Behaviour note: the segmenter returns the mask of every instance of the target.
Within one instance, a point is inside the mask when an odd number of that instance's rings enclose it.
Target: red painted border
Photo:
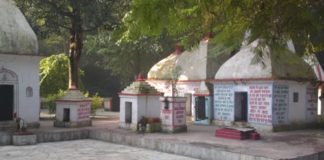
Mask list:
[[[193,96],[210,96],[210,94],[193,94]]]
[[[245,81],[243,80],[248,81],[268,81],[275,80],[275,79],[271,77],[268,77],[264,78],[235,78],[221,79],[217,79],[209,80],[207,81],[214,82],[219,82],[234,81]]]
[[[204,82],[207,80],[174,80],[177,82]],[[153,79],[149,78],[151,79],[147,79],[147,81],[173,81],[170,79]]]
[[[56,102],[91,102],[91,100],[56,100]]]
[[[221,79],[207,80],[210,82],[219,82],[234,81],[267,81],[280,80],[284,80],[299,81],[311,81],[315,79],[298,78],[288,78],[272,77],[268,77],[266,78],[241,78],[225,79]]]
[[[124,93],[118,93],[118,95],[132,96],[162,96],[163,94],[162,93],[148,94],[142,94],[144,93],[140,94],[136,94]]]

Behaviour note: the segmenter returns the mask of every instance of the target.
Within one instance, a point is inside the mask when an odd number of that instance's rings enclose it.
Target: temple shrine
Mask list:
[[[214,124],[230,126],[236,123],[240,123],[246,126],[251,126],[260,129],[269,130],[292,129],[302,127],[310,126],[316,123],[317,117],[317,96],[316,77],[311,67],[295,54],[285,48],[277,49],[273,49],[271,53],[269,48],[265,47],[261,49],[262,54],[258,58],[254,51],[260,41],[258,39],[250,44],[242,47],[240,51],[222,65],[215,76],[214,89]]]
[[[128,129],[136,129],[139,121],[143,118],[160,118],[160,108],[161,104],[159,99],[163,94],[159,92],[153,87],[145,81],[140,74],[135,81],[127,87],[119,94],[120,100],[120,127]]]
[[[38,51],[38,43],[36,35],[21,12],[16,6],[14,2],[10,0],[1,0],[0,3],[0,75],[0,128],[10,128],[16,126],[15,119],[20,118],[26,123],[28,127],[38,127],[39,125],[40,102],[39,85],[39,64],[41,57]]]

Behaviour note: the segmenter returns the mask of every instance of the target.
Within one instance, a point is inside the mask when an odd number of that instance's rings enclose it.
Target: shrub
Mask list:
[[[95,113],[98,108],[102,108],[103,107],[103,103],[104,101],[102,97],[98,96],[97,92],[94,96],[90,97],[92,102],[91,105],[91,113],[94,114],[95,114]]]
[[[66,91],[60,90],[59,91],[57,94],[52,94],[48,95],[45,99],[45,104],[47,107],[49,111],[49,113],[54,113],[56,110],[56,105],[55,101],[60,98],[64,96],[65,92]]]

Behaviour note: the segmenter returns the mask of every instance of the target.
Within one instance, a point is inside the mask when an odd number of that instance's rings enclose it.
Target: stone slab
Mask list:
[[[13,135],[12,137],[12,141],[13,145],[19,146],[26,145],[33,145],[37,143],[37,136],[34,134],[30,134],[28,135]]]
[[[65,122],[56,120],[55,122],[54,120],[54,127],[59,127],[70,128],[85,127],[90,126],[92,125],[92,121],[90,120],[79,121],[71,122]]]
[[[198,159],[171,154],[140,148],[128,146],[109,143],[100,141],[92,140],[76,140],[74,141],[70,141],[47,143],[43,143],[32,146],[8,146],[0,147],[0,159],[3,160],[196,160]]]

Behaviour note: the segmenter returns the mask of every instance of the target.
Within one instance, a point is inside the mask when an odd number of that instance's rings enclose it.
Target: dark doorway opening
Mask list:
[[[235,92],[235,121],[245,121],[246,123],[247,119],[248,110],[247,97],[247,92]]]
[[[14,86],[12,85],[0,85],[0,121],[8,121],[13,120],[14,101]]]
[[[126,102],[125,105],[125,123],[132,123],[132,102]]]
[[[63,113],[63,122],[70,122],[70,109],[68,108],[64,108]]]
[[[201,96],[199,96],[198,98],[197,96],[196,107],[196,120],[203,120],[207,119],[206,114],[206,108],[205,97]]]

